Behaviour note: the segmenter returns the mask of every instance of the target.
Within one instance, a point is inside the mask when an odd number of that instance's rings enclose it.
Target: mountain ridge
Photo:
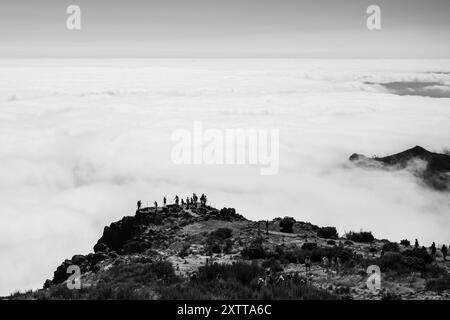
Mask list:
[[[52,280],[46,280],[43,289],[32,292],[12,294],[8,299],[392,299],[450,299],[450,291],[438,292],[433,283],[447,283],[450,266],[439,254],[424,247],[412,246],[405,241],[401,244],[375,239],[371,232],[352,232],[340,237],[334,227],[320,227],[307,222],[297,221],[291,217],[277,218],[270,221],[252,221],[239,214],[232,208],[217,209],[207,205],[193,204],[187,206],[172,204],[161,208],[150,207],[137,210],[134,216],[127,216],[105,227],[102,235],[94,246],[94,251],[86,255],[75,255],[61,263],[55,271]],[[366,270],[369,265],[379,265],[384,274],[397,274],[383,279],[383,287],[375,289],[368,287],[368,275]],[[72,265],[79,269],[80,290],[67,289],[73,279],[69,269]],[[410,274],[422,274],[412,281]],[[308,258],[310,266],[307,271]]]
[[[436,190],[445,191],[450,191],[450,155],[446,154],[431,152],[420,146],[417,145],[414,147],[395,154],[382,157],[367,157],[361,154],[354,153],[349,158],[349,160],[359,166],[364,167],[399,170],[408,169],[417,177],[421,179],[426,185]],[[423,162],[422,164],[417,162]]]

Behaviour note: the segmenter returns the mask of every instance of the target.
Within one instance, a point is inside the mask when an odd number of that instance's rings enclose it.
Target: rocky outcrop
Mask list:
[[[127,216],[121,220],[113,223],[109,226],[105,226],[102,237],[98,241],[94,247],[94,251],[103,251],[112,250],[120,252],[127,241],[137,234],[138,234],[143,225],[140,223],[139,219],[135,217]]]
[[[74,265],[80,268],[81,274],[95,269],[96,265],[100,262],[116,255],[113,251],[108,254],[101,252],[97,252],[95,253],[91,253],[87,255],[74,255],[71,259],[67,259],[55,270],[53,278],[47,285],[56,284],[64,282],[71,275],[67,273],[68,267]]]
[[[93,247],[94,252],[87,255],[74,255],[71,259],[67,259],[56,269],[52,280],[46,280],[46,286],[62,283],[69,277],[67,270],[69,266],[74,265],[80,267],[81,272],[95,271],[99,263],[110,258],[113,259],[120,255],[139,254],[153,248],[164,248],[169,247],[174,238],[174,234],[180,229],[180,225],[184,225],[192,222],[213,219],[227,221],[244,221],[246,220],[242,215],[238,214],[234,208],[224,208],[220,210],[209,206],[201,207],[192,207],[187,210],[177,205],[169,205],[163,208],[158,208],[157,212],[152,208],[144,208],[136,212],[135,216],[126,216],[120,220],[104,227],[103,233],[101,237]]]

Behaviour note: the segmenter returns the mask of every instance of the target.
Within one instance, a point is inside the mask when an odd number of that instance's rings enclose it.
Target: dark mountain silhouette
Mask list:
[[[361,166],[372,167],[396,169],[410,169],[415,175],[419,177],[428,185],[438,190],[450,190],[450,155],[431,152],[420,146],[416,146],[412,148],[399,153],[383,157],[374,157],[370,158],[360,154],[352,154],[349,159],[351,161]],[[422,161],[424,165],[422,167],[413,161]]]

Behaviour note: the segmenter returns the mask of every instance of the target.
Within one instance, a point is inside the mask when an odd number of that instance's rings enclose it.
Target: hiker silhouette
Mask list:
[[[442,251],[444,261],[446,261],[447,251],[447,247],[444,245],[446,244],[444,244],[441,249],[441,253]]]
[[[206,205],[207,199],[205,194],[202,194],[200,198],[200,202],[202,207],[205,207]]]
[[[436,255],[436,251],[437,251],[436,247],[435,242],[433,242],[430,249],[431,249],[431,253],[433,256]]]

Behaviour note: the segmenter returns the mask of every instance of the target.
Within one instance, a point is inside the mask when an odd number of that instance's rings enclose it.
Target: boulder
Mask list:
[[[108,252],[109,250],[108,246],[105,243],[99,242],[94,246],[94,249],[93,247],[94,252]]]

